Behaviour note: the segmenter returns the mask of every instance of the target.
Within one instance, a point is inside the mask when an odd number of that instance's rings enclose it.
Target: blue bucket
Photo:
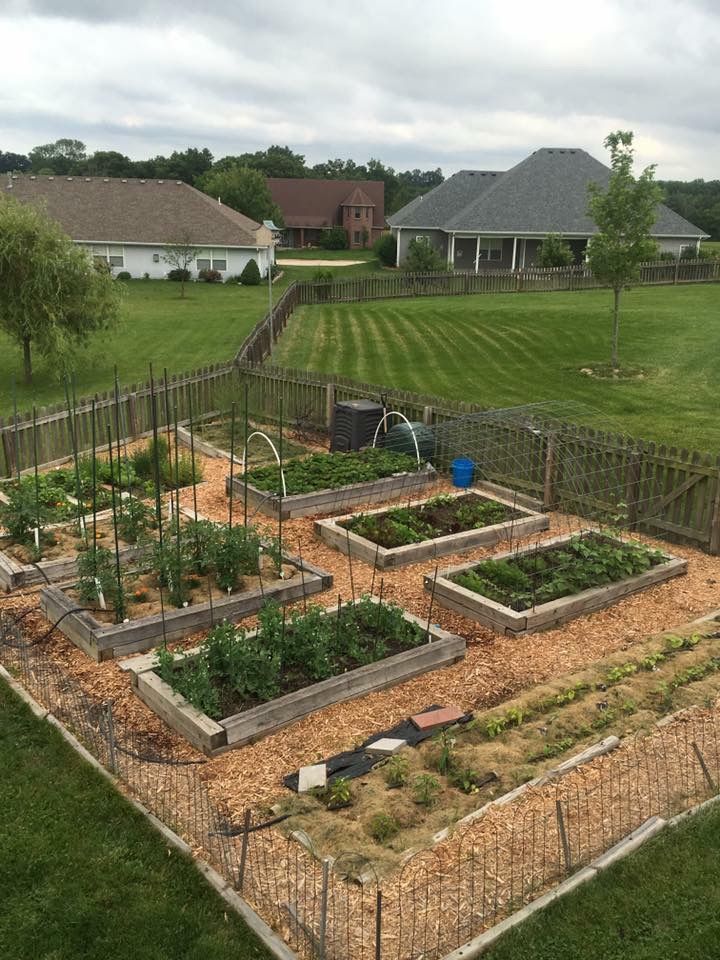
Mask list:
[[[463,457],[453,460],[451,464],[452,480],[455,487],[462,488],[467,488],[472,485],[475,465],[472,460]]]

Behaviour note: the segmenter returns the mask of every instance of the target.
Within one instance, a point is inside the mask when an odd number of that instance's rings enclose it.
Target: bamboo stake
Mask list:
[[[111,427],[108,420],[107,427],[111,487],[111,496],[113,520],[117,590],[116,615],[116,623],[123,623],[125,612],[125,607],[123,594],[121,569],[119,549],[119,542],[117,518],[115,484],[114,479],[113,454]]]
[[[235,427],[236,405],[234,400],[231,405],[231,426],[230,449],[230,469],[229,492],[229,528],[232,528],[233,519],[234,471],[235,447],[234,443],[235,439]],[[247,459],[247,448],[245,451],[245,459]],[[244,467],[247,468],[247,462]]]

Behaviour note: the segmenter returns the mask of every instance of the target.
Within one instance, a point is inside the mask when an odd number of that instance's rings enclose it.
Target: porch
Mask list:
[[[506,237],[463,234],[449,234],[447,248],[447,264],[454,270],[466,272],[478,272],[489,269],[522,269],[533,265],[542,237],[532,237],[514,236]],[[576,263],[583,263],[587,242],[587,238],[567,240],[573,251]]]

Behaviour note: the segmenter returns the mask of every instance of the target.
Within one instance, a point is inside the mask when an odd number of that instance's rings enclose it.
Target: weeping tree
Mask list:
[[[23,349],[25,384],[32,384],[33,350],[52,360],[61,373],[73,367],[73,352],[93,332],[109,328],[118,321],[122,286],[115,283],[106,266],[94,264],[86,251],[78,247],[42,209],[0,196],[0,328]]]
[[[593,274],[612,288],[614,296],[611,359],[613,370],[619,367],[618,343],[621,293],[639,279],[641,263],[654,258],[657,245],[649,235],[657,215],[657,205],[662,199],[662,190],[654,180],[655,165],[650,165],[636,178],[633,174],[633,133],[629,131],[617,131],[608,135],[603,145],[610,150],[612,171],[606,190],[593,183],[589,185],[589,213],[599,230],[588,242],[587,259]]]

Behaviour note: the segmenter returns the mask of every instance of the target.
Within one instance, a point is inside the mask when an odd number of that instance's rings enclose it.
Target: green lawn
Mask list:
[[[643,372],[643,377],[618,381],[594,378],[580,372],[609,360],[612,297],[610,291],[488,295],[385,301],[305,307],[295,313],[273,356],[273,363],[342,374],[364,381],[480,403],[491,408],[548,400],[583,402],[597,411],[594,422],[600,425],[607,421],[630,435],[703,451],[720,451],[720,422],[718,418],[717,358],[720,339],[720,285],[640,288],[625,294],[620,333],[620,361]]]
[[[505,935],[485,956],[490,960],[709,960],[720,955],[720,808],[715,807],[650,841],[639,851]]]
[[[76,379],[78,395],[90,395],[113,388],[113,368],[116,363],[121,386],[147,380],[149,362],[160,374],[165,366],[170,373],[180,373],[212,363],[231,359],[247,334],[268,309],[268,289],[265,283],[255,287],[199,283],[187,284],[185,300],[180,298],[180,285],[174,282],[133,280],[123,284],[126,291],[120,326],[110,334],[101,334],[90,339],[86,348],[78,357]],[[27,389],[23,382],[21,348],[0,333],[0,417],[12,413],[12,378],[17,382],[18,409],[23,412],[34,404],[38,406],[64,401],[64,389],[53,360],[44,360],[38,353],[35,357],[35,384]],[[273,296],[276,301],[291,280],[312,279],[315,267],[285,267],[283,277],[273,285]],[[339,275],[374,272],[377,260],[352,267],[330,268]]]
[[[286,259],[309,259],[332,260],[372,260],[376,259],[372,248],[364,249],[327,250],[319,248],[286,248],[277,250],[276,255],[279,261]]]
[[[79,758],[54,729],[34,716],[0,680],[0,811],[0,950],[3,960],[264,960],[270,956],[241,921],[202,879],[189,860],[166,845],[144,819],[95,771]]]

